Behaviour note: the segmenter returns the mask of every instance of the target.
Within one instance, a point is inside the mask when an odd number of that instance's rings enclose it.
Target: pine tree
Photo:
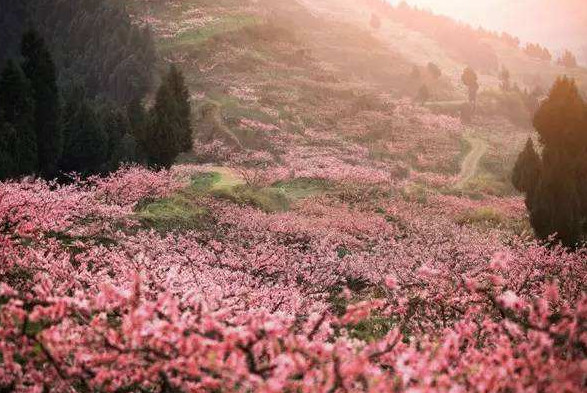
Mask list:
[[[12,125],[4,120],[2,112],[0,110],[0,181],[14,177],[16,174],[15,153],[14,149],[16,133]]]
[[[540,141],[543,146],[541,160],[537,164],[538,157],[531,146],[527,145],[526,149],[521,153],[513,175],[514,186],[526,193],[526,204],[528,208],[532,225],[538,238],[547,239],[554,234],[565,245],[574,247],[584,241],[587,230],[587,188],[585,180],[587,175],[587,110],[574,81],[567,78],[559,78],[553,87],[548,97],[541,105],[534,118],[534,126],[540,137]]]
[[[65,172],[75,172],[85,175],[95,174],[100,172],[105,169],[108,156],[108,137],[100,121],[100,117],[90,101],[86,98],[83,90],[76,88],[67,99],[64,114],[64,150],[60,167]]]
[[[149,114],[149,124],[146,128],[141,142],[148,159],[149,164],[156,166],[170,167],[174,162],[176,158],[182,150],[182,144],[184,135],[179,122],[179,109],[172,90],[168,84],[164,82],[159,88],[156,97],[156,102]]]
[[[171,65],[165,81],[170,90],[177,107],[178,125],[180,132],[180,146],[182,153],[191,150],[193,143],[193,133],[191,121],[191,108],[189,91],[185,83],[185,79],[182,73],[175,65]]]
[[[60,115],[60,106],[55,65],[43,39],[34,31],[28,31],[23,37],[21,51],[24,60],[22,66],[23,70],[31,83],[35,105],[35,121],[34,121],[37,143],[39,170],[43,175],[51,177],[56,175],[63,148],[63,134],[59,123]]]
[[[519,155],[513,170],[512,178],[512,182],[514,186],[518,191],[530,194],[534,193],[535,188],[538,183],[540,175],[540,167],[541,163],[540,158],[536,152],[534,146],[532,139],[529,138],[524,149]]]
[[[509,71],[504,65],[501,70],[499,76],[500,82],[500,86],[503,91],[508,92],[511,90],[511,76]]]
[[[133,135],[129,119],[127,113],[118,107],[109,105],[102,109],[103,115],[102,123],[108,136],[108,159],[107,170],[113,170],[117,169],[120,163],[136,162],[136,142]]]
[[[38,165],[37,144],[36,135],[34,129],[34,102],[30,84],[22,70],[14,61],[9,60],[0,77],[0,109],[4,114],[4,118],[14,129],[14,142],[10,149],[13,149],[14,175],[16,176],[33,174],[37,171]]]
[[[462,75],[461,79],[463,83],[468,89],[469,101],[474,108],[476,103],[477,97],[477,93],[479,89],[478,78],[476,73],[471,67],[467,67],[464,71]]]
[[[565,50],[561,57],[558,59],[557,64],[564,67],[569,68],[574,68],[578,66],[577,60],[575,56],[571,51],[567,50]]]

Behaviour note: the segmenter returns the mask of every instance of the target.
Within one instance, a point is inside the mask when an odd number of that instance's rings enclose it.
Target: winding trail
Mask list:
[[[481,159],[485,154],[488,148],[487,142],[469,135],[465,137],[471,146],[471,151],[467,155],[463,161],[458,181],[455,186],[458,189],[462,189],[469,180],[471,180],[476,173]]]

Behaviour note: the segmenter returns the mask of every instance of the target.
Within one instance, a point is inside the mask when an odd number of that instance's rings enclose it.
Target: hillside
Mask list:
[[[420,132],[406,135],[398,115],[415,118],[426,116],[426,110],[403,103],[398,107],[393,102],[404,97],[412,98],[423,83],[429,84],[433,97],[428,105],[432,110],[454,115],[454,107],[465,101],[465,91],[459,78],[465,65],[452,57],[434,41],[399,24],[384,20],[379,30],[369,26],[372,13],[364,2],[353,0],[334,2],[328,0],[291,2],[279,1],[236,3],[229,2],[209,3],[200,1],[168,2],[145,7],[143,2],[134,2],[136,20],[151,24],[158,38],[158,43],[163,59],[180,63],[187,75],[194,98],[194,108],[200,122],[197,137],[205,146],[218,138],[230,147],[283,150],[284,141],[275,142],[283,135],[293,135],[311,144],[315,142],[308,131],[332,134],[348,143],[357,144],[368,151],[376,164],[421,170],[424,177],[453,176],[459,173],[458,161],[467,145],[466,140],[451,132],[444,134]],[[493,149],[501,156],[491,159],[506,164],[494,174],[499,165],[487,163],[494,171],[481,171],[480,188],[488,181],[498,194],[509,187],[508,171],[528,134],[524,127],[503,125],[503,115],[479,119],[472,127],[486,139],[493,139]],[[415,64],[424,68],[429,61],[435,62],[444,74],[438,80],[425,73],[415,81],[410,75]],[[481,75],[482,89],[494,89],[499,84],[496,75]],[[441,127],[453,127],[451,118],[429,116],[422,121],[431,121]],[[501,144],[503,132],[510,143]],[[390,149],[383,147],[394,143],[399,147]],[[198,160],[188,154],[183,160]]]
[[[466,114],[468,94],[460,79],[469,54],[384,15],[373,0],[126,0],[124,15],[151,37],[158,51],[157,70],[168,73],[144,99],[147,123],[140,131],[166,129],[165,114],[177,109],[169,75],[184,75],[189,89],[195,145],[166,168],[126,163],[113,173],[82,177],[75,174],[62,183],[33,177],[0,181],[0,392],[305,393],[521,392],[580,393],[585,388],[587,250],[545,243],[535,236],[523,196],[512,187],[512,168],[529,137],[535,138],[530,122],[535,97],[522,89],[501,89],[497,71],[491,64],[478,72],[481,88],[474,113]],[[543,79],[553,78],[558,68],[535,63],[498,41],[479,43],[512,69],[512,81],[530,89],[533,74],[544,67]],[[419,94],[426,85],[429,97]]]

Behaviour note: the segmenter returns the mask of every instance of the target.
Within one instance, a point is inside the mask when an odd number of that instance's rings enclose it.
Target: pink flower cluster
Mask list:
[[[472,392],[583,392],[587,373],[587,298],[585,290],[587,252],[544,247],[514,239],[505,247],[500,234],[458,226],[435,208],[393,200],[375,208],[367,202],[352,207],[331,197],[307,198],[291,212],[272,214],[202,197],[216,224],[200,231],[160,233],[136,226],[129,217],[138,199],[163,196],[176,186],[166,172],[148,173],[136,168],[127,168],[109,178],[63,186],[38,181],[0,184],[0,389],[19,392],[119,391],[236,392]],[[97,224],[104,230],[98,232],[82,230]]]

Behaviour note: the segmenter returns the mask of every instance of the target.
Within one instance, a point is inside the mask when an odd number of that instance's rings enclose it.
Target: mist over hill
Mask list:
[[[568,48],[574,50],[581,59],[583,63],[587,62],[587,3],[583,0],[493,0],[474,1],[464,0],[407,0],[408,4],[426,8],[438,13],[446,15],[473,25],[499,31],[505,31],[518,36],[524,42],[539,42],[551,48],[556,52]],[[387,0],[393,4],[399,4],[404,0]],[[519,23],[522,15],[525,23]]]

